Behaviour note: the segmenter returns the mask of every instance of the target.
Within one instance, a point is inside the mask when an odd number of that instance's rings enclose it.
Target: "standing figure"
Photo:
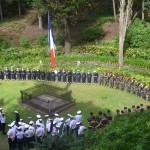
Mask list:
[[[77,76],[75,71],[74,70],[72,75],[73,77],[73,82],[76,83],[76,76]]]
[[[1,129],[3,134],[5,135],[6,134],[5,131],[6,118],[5,114],[3,113],[2,112],[1,125]]]
[[[10,71],[7,67],[5,71],[5,76],[6,80],[9,80],[10,78]]]
[[[104,75],[101,71],[100,76],[100,85],[103,85],[104,83]]]
[[[93,76],[94,80],[94,84],[97,84],[98,82],[98,73],[95,71],[94,70]]]
[[[21,76],[22,81],[23,80],[26,80],[26,69],[25,71],[22,67]]]
[[[32,80],[36,80],[36,72],[33,67],[32,72]]]
[[[82,83],[85,84],[86,80],[86,74],[83,70],[81,75],[82,79]]]
[[[69,69],[68,74],[68,82],[71,83],[72,83],[72,73]]]
[[[55,82],[56,79],[56,75],[54,71],[52,69],[51,76],[51,81]]]
[[[47,82],[50,82],[51,80],[51,72],[49,71],[48,70],[46,74],[47,78]]]
[[[60,70],[58,70],[57,75],[57,81],[60,82],[61,82],[61,74],[62,74]]]
[[[18,112],[19,111],[14,111],[15,113],[15,121],[17,126],[19,126],[18,122],[20,121],[20,116]]]
[[[41,81],[40,80],[40,70],[38,68],[36,72],[37,80]]]
[[[11,80],[15,80],[15,73],[13,69],[10,71]]]
[[[80,84],[81,80],[81,74],[79,70],[77,72],[77,83]]]
[[[27,68],[26,75],[28,80],[31,80],[31,70],[30,72],[29,68]]]
[[[20,72],[19,68],[17,68],[16,73],[16,79],[19,80],[21,79],[21,70]]]
[[[45,79],[45,72],[42,68],[41,75],[41,80],[44,81]]]
[[[65,70],[63,69],[62,73],[63,81],[63,82],[67,83],[66,82],[67,77],[66,79],[67,75],[67,74]]]
[[[91,84],[92,80],[92,73],[89,71],[88,70],[87,76],[88,84]]]
[[[0,70],[0,80],[3,80],[4,78],[4,74],[2,70]]]

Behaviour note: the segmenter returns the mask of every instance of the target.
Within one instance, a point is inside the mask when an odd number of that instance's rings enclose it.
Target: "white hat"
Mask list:
[[[3,108],[0,108],[1,111]]]
[[[21,123],[23,120],[24,119],[20,119]]]
[[[41,118],[41,115],[37,115],[37,118]]]
[[[31,121],[28,123],[31,125],[34,123]]]
[[[29,125],[27,124],[26,123],[25,128],[29,128]]]
[[[8,127],[12,127],[12,125],[10,124],[8,124]]]
[[[18,122],[19,125],[22,125],[22,122]]]
[[[74,118],[74,116],[70,115],[70,118]]]
[[[57,123],[54,121],[53,124],[54,125]]]
[[[31,119],[33,117],[28,117],[28,119]]]
[[[77,114],[81,114],[81,113],[80,109],[78,112],[77,110]]]
[[[46,118],[50,116],[48,115],[44,115],[45,118],[46,116]]]
[[[56,112],[54,115],[58,117],[59,116]]]
[[[68,114],[66,115],[70,117],[72,115]]]
[[[65,119],[62,117],[61,116],[60,121],[63,121]]]
[[[18,111],[13,111],[16,113],[18,113]]]
[[[43,119],[39,119],[40,123],[42,120]]]

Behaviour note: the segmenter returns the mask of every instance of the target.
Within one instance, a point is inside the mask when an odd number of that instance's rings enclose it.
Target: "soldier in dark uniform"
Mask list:
[[[62,71],[58,70],[57,75],[57,81],[60,82],[61,82],[61,72]]]
[[[126,86],[127,90],[127,92],[130,93],[131,91],[131,82],[132,82],[130,78],[129,77],[126,84],[127,88]]]
[[[29,68],[27,68],[26,75],[27,79],[30,80],[31,80],[31,70],[30,72]]]
[[[112,75],[110,75],[109,84],[112,89],[114,86],[114,75],[110,74]]]
[[[15,115],[15,121],[17,126],[19,126],[18,122],[20,121],[20,116],[18,112],[19,111],[14,111]]]
[[[82,79],[82,83],[85,84],[86,80],[86,74],[83,70],[81,75]]]
[[[38,68],[36,72],[37,80],[41,81],[40,80],[40,70]]]
[[[5,75],[6,77],[5,76],[6,80],[9,80],[10,78],[10,71],[7,67],[5,71]]]
[[[16,73],[16,79],[19,80],[21,79],[21,73],[19,69],[20,68],[17,68]]]
[[[3,80],[4,78],[4,74],[2,70],[0,70],[0,80]]]
[[[100,85],[104,85],[104,76],[102,72],[100,74]]]
[[[32,80],[36,80],[36,72],[33,67],[32,72]]]
[[[51,74],[51,81],[55,82],[56,76],[54,71],[52,69]]]
[[[106,73],[104,76],[104,85],[107,86],[108,86],[109,80],[109,73]]]
[[[115,85],[116,89],[119,89],[119,80],[120,80],[118,76],[116,76]]]
[[[150,101],[150,87],[148,88],[147,89],[147,100]]]
[[[72,71],[69,70],[68,73],[68,82],[71,83],[72,83]]]
[[[99,124],[102,119],[102,113],[103,112],[99,111],[97,117],[96,115],[96,120]]]
[[[87,77],[88,84],[91,84],[92,80],[92,73],[89,71],[88,70]]]
[[[93,112],[90,112],[90,115],[87,119],[88,122],[90,122],[94,120],[95,120],[95,116],[94,116]]]
[[[81,80],[81,74],[79,70],[77,72],[77,83],[80,84]]]
[[[72,75],[73,77],[73,82],[76,82],[76,76],[77,76],[75,71],[74,70]]]
[[[124,90],[125,86],[124,79],[123,75],[120,79],[120,88],[119,86],[120,90]]]
[[[44,81],[45,79],[45,72],[42,68],[41,75],[41,80]]]
[[[47,82],[50,82],[51,80],[51,72],[49,71],[48,70],[46,74],[47,76]]]
[[[22,81],[23,80],[26,80],[26,69],[25,71],[22,67],[21,76]]]
[[[136,80],[135,82],[135,78],[134,77],[131,83],[131,91],[134,95],[135,93],[135,88],[134,88]]]
[[[63,68],[62,75],[62,81],[66,83],[67,78],[67,74],[65,70]]]
[[[11,80],[15,80],[15,73],[13,69],[10,71],[11,79]]]
[[[147,100],[146,99],[147,90],[147,86],[144,84],[142,91],[142,95],[141,93],[143,99]]]
[[[98,73],[95,71],[94,70],[93,76],[94,80],[94,84],[97,84],[98,82]]]

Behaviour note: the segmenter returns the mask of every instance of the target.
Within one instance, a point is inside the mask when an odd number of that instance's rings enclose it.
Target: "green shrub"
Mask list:
[[[81,37],[84,41],[89,42],[93,41],[97,39],[99,39],[104,36],[104,32],[103,32],[102,28],[94,27],[96,26],[92,26],[87,28],[81,32]]]
[[[37,37],[36,42],[39,46],[47,46],[48,44],[48,42],[47,35],[41,35]]]
[[[0,51],[3,51],[3,49],[6,49],[10,47],[10,46],[9,42],[5,40],[0,38]]]
[[[141,21],[142,20],[136,19],[131,26],[128,31],[126,37],[125,43],[125,47],[131,47],[142,48],[140,47],[146,48],[150,48],[150,28],[146,27],[145,26],[143,22]]]
[[[20,43],[21,47],[26,48],[30,48],[31,47],[31,43],[27,37],[23,37],[20,39]]]

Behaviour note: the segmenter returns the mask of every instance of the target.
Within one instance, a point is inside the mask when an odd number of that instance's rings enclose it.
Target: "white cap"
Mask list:
[[[63,121],[65,119],[62,117],[61,116],[60,121]]]
[[[31,125],[34,123],[31,121],[28,123]]]
[[[72,115],[68,114],[66,115],[70,117]]]
[[[42,122],[42,119],[39,119],[40,122]]]
[[[54,115],[54,116],[58,117],[59,116],[56,112]]]
[[[74,118],[74,116],[70,115],[71,118]]]
[[[41,115],[37,115],[37,118],[41,118]]]
[[[54,121],[53,124],[54,125],[57,123]]]
[[[10,124],[8,124],[8,127],[12,127],[12,125]]]
[[[29,125],[27,124],[26,123],[25,128],[29,128]]]
[[[24,119],[20,119],[21,123],[23,120]]]
[[[77,114],[81,114],[81,113],[80,109],[78,112],[77,110]]]
[[[19,125],[22,125],[22,122],[18,122]]]
[[[1,111],[3,108],[0,108]]]
[[[18,111],[13,111],[16,113],[18,113]]]
[[[28,119],[31,119],[33,117],[28,117]]]
[[[22,128],[20,126],[16,128],[19,130]]]
[[[46,116],[46,118],[50,116],[48,115],[44,115],[45,118]]]

